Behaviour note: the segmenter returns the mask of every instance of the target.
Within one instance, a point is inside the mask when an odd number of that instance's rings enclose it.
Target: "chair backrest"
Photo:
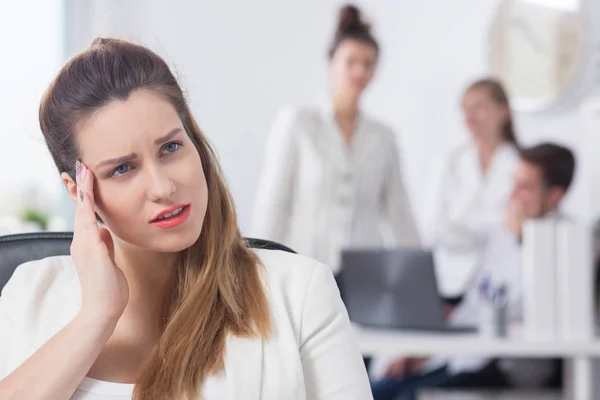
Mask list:
[[[37,260],[52,256],[66,255],[70,254],[70,246],[73,236],[73,232],[36,232],[14,235],[0,236],[0,292],[11,277],[17,267],[25,262]],[[294,251],[287,247],[278,243],[266,240],[251,238],[244,238],[249,248],[265,249],[270,250],[280,250],[288,252],[295,253]]]

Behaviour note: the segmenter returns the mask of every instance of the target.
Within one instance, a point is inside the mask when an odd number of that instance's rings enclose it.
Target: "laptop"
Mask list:
[[[444,314],[444,303],[438,292],[434,264],[433,252],[419,249],[353,249],[342,251],[342,268],[340,277],[342,298],[346,306],[351,321],[361,326],[393,329],[457,333],[477,332],[477,328],[473,326],[450,326],[446,321]]]

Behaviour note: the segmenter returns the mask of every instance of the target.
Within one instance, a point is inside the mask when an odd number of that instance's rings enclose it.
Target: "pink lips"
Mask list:
[[[160,228],[171,228],[183,224],[188,218],[190,214],[191,208],[189,204],[185,205],[179,204],[171,207],[162,211],[152,220],[149,222],[153,225]],[[171,214],[171,213],[180,208],[184,208],[177,215],[167,218],[161,219],[157,219],[167,214]]]

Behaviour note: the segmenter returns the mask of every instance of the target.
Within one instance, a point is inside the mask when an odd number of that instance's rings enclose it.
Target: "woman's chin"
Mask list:
[[[198,239],[202,231],[203,225],[203,221],[193,221],[193,224],[186,224],[178,227],[158,229],[154,227],[150,229],[146,228],[142,230],[138,229],[133,230],[121,229],[117,229],[113,230],[113,238],[117,241],[121,242],[127,247],[133,246],[135,248],[157,253],[176,253],[188,248],[194,244]],[[123,226],[118,227],[123,229]]]
[[[198,229],[187,229],[177,232],[166,230],[162,232],[153,232],[150,239],[143,244],[140,243],[141,247],[145,247],[148,251],[162,253],[176,253],[188,248],[194,244],[199,238],[201,231],[201,227]]]
[[[198,239],[200,235],[200,232],[185,232],[187,233],[175,234],[165,234],[164,238],[160,238],[156,244],[157,248],[156,251],[167,253],[168,252],[174,253],[179,252],[188,248],[194,244]]]

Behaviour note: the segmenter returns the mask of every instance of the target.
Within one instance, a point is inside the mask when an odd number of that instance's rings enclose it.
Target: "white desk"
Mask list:
[[[572,398],[578,400],[593,400],[592,358],[600,356],[600,341],[596,340],[588,342],[573,342],[555,341],[537,342],[529,341],[519,337],[517,332],[509,338],[497,338],[485,337],[475,334],[459,334],[427,333],[370,329],[355,327],[362,353],[366,356],[389,355],[419,356],[436,355],[480,355],[494,357],[547,357],[568,358],[572,360],[572,379],[568,379],[565,383],[568,391],[572,393]]]

